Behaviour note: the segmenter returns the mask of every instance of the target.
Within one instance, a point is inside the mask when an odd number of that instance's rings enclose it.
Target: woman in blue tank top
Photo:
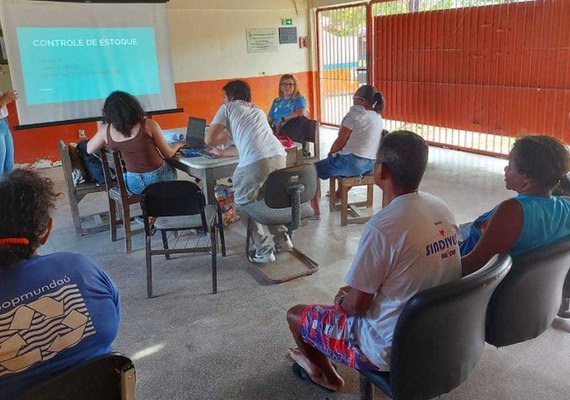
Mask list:
[[[565,237],[570,237],[570,198],[561,196],[552,196],[553,189],[559,184],[568,180],[566,176],[570,166],[570,155],[564,144],[555,138],[547,136],[523,136],[516,141],[509,155],[508,164],[505,168],[505,180],[506,188],[518,192],[517,196],[502,202],[498,206],[482,215],[471,224],[468,236],[460,245],[464,275],[474,272],[485,264],[495,253],[508,253],[512,256],[517,256],[529,250],[549,244]]]

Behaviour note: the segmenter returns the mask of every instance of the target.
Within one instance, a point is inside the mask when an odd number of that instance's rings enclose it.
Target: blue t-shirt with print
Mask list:
[[[111,352],[111,344],[117,335],[119,320],[119,296],[117,288],[108,275],[90,259],[77,253],[54,253],[21,261],[16,267],[0,271],[0,400],[16,399],[24,391],[51,376],[80,363]]]
[[[276,98],[273,102],[268,115],[273,121],[272,127],[276,127],[281,119],[282,118],[288,116],[291,112],[296,111],[303,108],[307,108],[307,102],[304,96],[298,96],[300,97],[286,99],[282,97]]]

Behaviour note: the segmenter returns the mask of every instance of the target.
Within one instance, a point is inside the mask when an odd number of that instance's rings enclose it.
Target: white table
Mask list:
[[[195,157],[186,157],[181,154],[177,154],[169,160],[176,168],[198,178],[202,181],[206,203],[213,204],[215,199],[214,190],[217,180],[222,178],[231,177],[238,164],[239,157],[231,157],[209,158],[203,156]],[[300,143],[295,143],[295,147],[287,149],[287,166],[296,165],[303,162],[302,148]],[[169,131],[186,134],[186,127],[181,128],[169,129]]]

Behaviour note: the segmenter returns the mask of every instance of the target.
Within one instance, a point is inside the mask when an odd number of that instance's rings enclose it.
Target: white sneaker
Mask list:
[[[248,258],[250,262],[263,264],[264,263],[270,263],[275,261],[276,260],[275,255],[271,252],[264,254],[260,254],[256,251],[251,251],[249,255],[248,254]]]
[[[290,237],[287,233],[283,233],[281,236],[277,236],[274,238],[275,246],[278,251],[280,250],[284,250],[288,251],[292,250],[294,246]]]

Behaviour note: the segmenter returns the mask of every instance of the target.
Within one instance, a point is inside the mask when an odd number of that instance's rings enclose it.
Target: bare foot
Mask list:
[[[306,371],[311,381],[316,384],[336,392],[341,390],[344,386],[344,380],[333,370],[333,375],[329,378],[333,379],[327,379],[320,369],[304,356],[298,348],[288,348],[288,354],[290,358]]]

